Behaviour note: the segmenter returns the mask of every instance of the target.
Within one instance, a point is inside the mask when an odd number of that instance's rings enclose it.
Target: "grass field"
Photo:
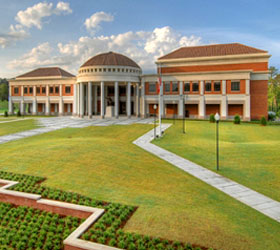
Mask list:
[[[8,110],[8,101],[1,101],[0,99],[0,113],[3,113]]]
[[[280,147],[280,126],[268,126],[264,127],[257,124],[252,124],[246,123],[239,125],[235,125],[230,122],[221,122],[219,127],[220,135],[220,169],[219,173],[227,177],[279,201],[280,201],[280,155],[279,151]],[[216,167],[216,124],[212,124],[206,121],[187,121],[186,126],[187,133],[183,136],[182,131],[182,121],[176,121],[175,125],[168,129],[164,138],[155,142],[154,143],[179,155],[208,168],[215,171]]]
[[[37,128],[37,124],[35,120],[33,119],[28,119],[20,121],[16,121],[12,122],[2,123],[4,121],[11,121],[16,119],[18,119],[14,117],[2,118],[0,116],[0,136],[1,136],[14,133],[32,129]],[[19,119],[21,119],[20,117]]]
[[[132,141],[151,129],[153,126],[143,125],[133,125],[129,126],[92,127],[81,129],[73,129],[69,128],[0,145],[0,170],[42,176],[48,178],[43,184],[48,186],[62,189],[66,191],[74,191],[93,198],[126,204],[140,206],[136,212],[125,227],[125,230],[176,240],[222,249],[253,249],[279,249],[280,243],[280,227],[278,223],[238,202],[154,156],[133,145]]]

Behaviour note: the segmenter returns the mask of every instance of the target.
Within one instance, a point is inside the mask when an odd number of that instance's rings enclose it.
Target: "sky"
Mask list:
[[[112,51],[126,55],[139,64],[145,74],[155,72],[155,62],[157,58],[180,47],[224,43],[241,43],[268,51],[271,56],[270,65],[280,68],[280,21],[279,17],[280,1],[268,0],[182,0],[70,0],[48,0],[44,1],[28,0],[0,0],[0,78],[11,78],[39,67],[49,67],[58,66],[76,75],[80,66],[89,58],[100,53]]]

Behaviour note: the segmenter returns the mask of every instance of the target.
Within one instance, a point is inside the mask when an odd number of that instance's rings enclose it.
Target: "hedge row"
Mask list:
[[[159,238],[151,237],[134,233],[124,232],[122,228],[135,211],[136,207],[114,203],[110,203],[94,199],[72,192],[67,192],[57,189],[42,186],[37,182],[42,182],[45,178],[9,173],[0,171],[0,178],[19,181],[20,183],[10,188],[13,190],[30,193],[39,194],[44,198],[68,202],[76,204],[102,208],[106,210],[105,214],[90,228],[81,237],[82,239],[129,250],[165,250],[191,250],[208,249],[204,247],[197,247],[180,242],[174,242]]]

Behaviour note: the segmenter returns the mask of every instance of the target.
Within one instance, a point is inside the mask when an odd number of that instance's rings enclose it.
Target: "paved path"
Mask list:
[[[199,179],[219,190],[234,198],[239,201],[249,206],[271,218],[279,222],[280,222],[280,202],[274,200],[268,197],[250,189],[229,179],[222,176],[203,167],[181,157],[177,155],[150,143],[153,139],[154,133],[153,129],[147,133],[136,140],[133,143],[149,152],[166,161]],[[165,130],[172,125],[170,124],[163,124],[161,129]],[[159,134],[158,127],[157,128],[157,134]]]
[[[28,137],[45,133],[49,132],[68,127],[73,128],[82,128],[90,126],[99,126],[120,125],[128,125],[137,123],[140,124],[147,124],[152,122],[153,118],[142,119],[140,118],[130,118],[130,119],[122,117],[119,119],[102,119],[98,118],[88,119],[84,119],[68,117],[51,117],[49,118],[39,118],[37,119],[40,126],[42,127],[17,133],[0,136],[0,144],[6,143],[12,141],[22,139]]]
[[[34,118],[19,118],[21,119],[16,119],[6,120],[2,119],[4,120],[1,119],[0,122],[0,124],[3,123],[7,123],[11,122],[22,121],[32,119]]]

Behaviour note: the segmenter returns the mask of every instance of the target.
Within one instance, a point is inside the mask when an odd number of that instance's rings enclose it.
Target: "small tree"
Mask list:
[[[215,123],[215,118],[214,114],[210,114],[210,115],[209,119],[210,123]]]
[[[8,112],[6,110],[4,113],[4,117],[8,117]]]
[[[234,117],[234,124],[240,124],[241,120],[239,115],[237,113]]]
[[[266,126],[267,125],[267,121],[265,117],[264,116],[260,119],[262,120],[260,121],[262,126]]]
[[[18,110],[17,115],[19,118],[21,115],[21,114],[20,110]]]

